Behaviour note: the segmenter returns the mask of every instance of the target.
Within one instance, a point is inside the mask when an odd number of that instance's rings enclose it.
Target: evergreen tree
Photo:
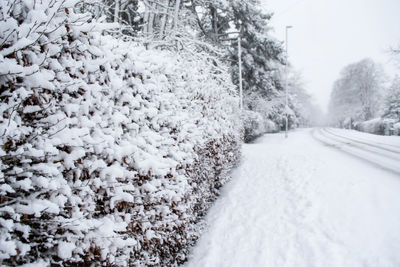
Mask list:
[[[260,3],[258,0],[244,1],[232,0],[234,1],[200,1],[190,0],[191,9],[195,16],[200,30],[200,35],[215,44],[225,49],[225,60],[231,62],[232,81],[239,87],[238,52],[238,31],[241,39],[242,61],[242,70],[244,102],[246,108],[261,113],[265,120],[273,120],[279,125],[284,108],[284,103],[281,69],[285,63],[282,46],[280,42],[270,36],[269,31],[271,29],[268,24],[272,14],[265,14],[260,8]]]
[[[280,43],[269,35],[270,28],[267,24],[271,18],[271,14],[265,14],[258,8],[259,1],[234,1],[232,4],[232,11],[234,15],[234,22],[240,30],[241,37],[243,72],[243,86],[244,90],[247,94],[255,92],[261,96],[270,99],[276,97],[276,91],[283,89],[281,84],[279,75],[276,75],[279,70],[280,65],[284,64],[283,55],[283,51]],[[235,41],[231,50],[232,69],[237,70],[237,44]],[[233,81],[238,84],[238,72],[233,70]]]
[[[227,60],[231,61],[233,80],[235,84],[239,84],[238,77],[238,43],[237,34],[229,34],[233,32],[240,32],[242,52],[244,92],[248,93],[257,92],[264,97],[271,98],[275,97],[274,90],[281,90],[280,77],[276,74],[279,70],[279,66],[285,63],[283,56],[283,50],[280,43],[269,35],[270,28],[268,23],[272,15],[263,13],[260,8],[260,3],[258,0],[244,1],[197,1],[191,0],[190,7],[194,13],[201,31],[201,35],[210,41],[227,48]],[[198,9],[201,9],[203,14],[199,15]]]

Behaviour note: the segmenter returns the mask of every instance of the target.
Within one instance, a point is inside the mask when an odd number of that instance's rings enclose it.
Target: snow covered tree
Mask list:
[[[139,11],[139,0],[105,0],[104,3],[108,9],[107,12],[110,21],[116,22],[123,26],[124,26],[123,33],[131,35],[137,35],[143,26],[143,18]]]
[[[377,116],[381,103],[384,80],[384,75],[382,67],[374,62],[370,59],[365,59],[356,63],[350,64],[343,69],[338,80],[334,83],[329,106],[329,115],[332,123],[340,123],[347,119],[347,120],[358,121],[365,121]]]
[[[242,51],[244,91],[248,93],[257,93],[262,97],[270,99],[276,97],[276,92],[283,89],[281,85],[281,80],[278,75],[279,69],[284,63],[283,51],[280,43],[269,34],[270,29],[268,22],[271,18],[271,14],[264,14],[260,9],[258,1],[236,1],[232,3],[232,11],[234,15],[234,23],[240,30]],[[233,71],[233,81],[238,85],[237,54],[237,42],[233,42],[233,46],[231,52],[231,63],[236,62],[232,65]]]
[[[383,116],[385,118],[396,119],[394,120],[400,121],[400,77],[396,76],[392,83],[392,84],[387,93],[385,97],[384,103],[384,107]]]
[[[280,65],[284,64],[282,44],[269,35],[270,28],[268,22],[271,18],[271,14],[265,14],[260,8],[260,3],[258,0],[244,1],[233,0],[235,1],[218,1],[208,2],[207,9],[202,8],[198,6],[203,2],[191,1],[199,5],[193,7],[194,13],[198,8],[204,12],[200,19],[198,12],[196,15],[203,35],[210,40],[223,46],[228,44],[228,58],[232,63],[232,71],[234,84],[238,84],[238,51],[237,34],[228,34],[231,32],[240,32],[242,50],[243,72],[244,90],[247,92],[257,92],[265,97],[273,97],[275,90],[281,90],[280,79],[276,74]]]
[[[260,8],[260,2],[256,0],[246,1],[208,1],[190,1],[192,11],[195,15],[200,29],[200,35],[211,42],[223,48],[225,55],[225,60],[231,63],[232,80],[239,88],[238,65],[238,31],[241,37],[242,57],[242,68],[244,99],[245,108],[261,113],[264,121],[274,121],[278,126],[281,122],[281,119],[284,108],[284,99],[282,96],[282,79],[281,70],[284,63],[283,50],[280,42],[271,37],[269,33],[270,29],[268,23],[271,18],[271,14],[265,14]],[[252,124],[261,125],[257,121]]]
[[[150,42],[163,39],[167,36],[175,34],[178,28],[178,23],[181,11],[182,3],[180,0],[85,0],[77,3],[77,7],[82,12],[88,11],[92,13],[94,18],[101,18],[105,16],[108,22],[112,22],[119,23],[121,28],[120,32],[125,35],[137,37],[145,37],[149,43]]]
[[[400,45],[397,45],[397,47],[391,48],[390,52],[392,56],[393,60],[394,60],[397,67],[400,68]]]
[[[267,122],[272,121],[277,125],[281,124],[285,106],[284,105],[283,81],[281,73],[282,67],[285,62],[281,44],[269,34],[270,29],[268,22],[271,18],[271,14],[266,14],[261,11],[259,5],[259,1],[231,1],[231,8],[233,15],[233,22],[240,31],[242,51],[242,68],[244,99],[245,106],[249,109],[260,113]],[[237,40],[233,40],[228,59],[231,61],[233,82],[237,85],[239,84],[238,69],[238,51]]]
[[[166,34],[176,33],[180,16],[181,4],[181,0],[152,0],[150,1],[143,1],[145,6],[144,17],[144,35],[149,38],[155,38],[162,39]]]
[[[306,91],[305,86],[302,80],[300,73],[296,72],[293,70],[289,69],[288,85],[289,97],[289,106],[294,114],[291,116],[289,116],[289,125],[296,124],[293,126],[311,126],[320,124],[322,120],[322,115],[323,113],[317,105],[315,105],[312,96]]]
[[[120,24],[118,28],[114,28],[110,33],[117,34],[123,34],[129,36],[137,36],[141,30],[143,26],[143,16],[140,12],[140,0],[84,0],[76,3],[75,8],[76,11],[82,13],[87,13],[87,12],[92,14],[92,19],[103,21],[105,18],[107,22],[112,22]]]

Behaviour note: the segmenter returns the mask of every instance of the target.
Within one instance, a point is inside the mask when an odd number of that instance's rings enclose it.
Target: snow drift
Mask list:
[[[90,15],[74,13],[74,1],[43,0],[39,1],[2,1],[0,20],[0,133],[1,137],[0,160],[0,264],[12,265],[38,262],[63,265],[82,263],[98,263],[122,266],[164,265],[185,262],[188,247],[199,236],[195,226],[217,195],[220,187],[229,179],[229,171],[237,160],[239,153],[241,127],[237,114],[237,99],[227,71],[223,66],[210,63],[204,55],[194,58],[182,53],[178,56],[166,51],[147,50],[141,47],[104,34],[105,29],[112,29],[115,25],[91,22]]]

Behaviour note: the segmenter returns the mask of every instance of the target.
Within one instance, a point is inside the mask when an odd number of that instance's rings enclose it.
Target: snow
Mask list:
[[[0,260],[6,259],[7,257],[7,255],[13,255],[13,256],[17,254],[16,247],[16,246],[14,243],[14,242],[2,240],[0,240]]]
[[[43,260],[38,260],[38,261],[34,263],[24,264],[20,266],[22,267],[45,267],[49,266],[49,262],[47,262]]]
[[[0,223],[0,244],[11,244],[6,247],[0,246],[1,264],[83,264],[127,266],[149,266],[153,261],[164,265],[177,264],[185,260],[189,246],[199,235],[196,224],[218,194],[220,186],[230,179],[229,172],[239,155],[241,124],[237,107],[236,87],[232,84],[228,66],[222,64],[214,65],[214,56],[199,51],[194,58],[190,52],[149,49],[137,42],[126,42],[121,38],[105,33],[103,29],[121,28],[118,24],[104,24],[88,18],[88,14],[74,13],[81,8],[74,8],[74,0],[59,1],[43,0],[33,5],[30,1],[2,1],[3,10],[10,10],[14,7],[22,12],[4,12],[5,18],[17,17],[18,23],[0,21],[0,37],[5,47],[0,54],[0,85],[2,89],[0,130],[1,136],[0,192],[1,200],[0,217],[8,220]],[[45,17],[52,19],[42,24]],[[55,249],[44,250],[40,247]]]
[[[36,199],[32,199],[27,205],[21,204],[17,205],[17,211],[23,214],[34,214],[36,218],[37,217],[40,217],[41,212],[45,210],[46,211],[51,214],[58,214],[60,210],[58,205],[50,201],[46,200]]]
[[[397,136],[380,136],[351,130],[328,128],[323,129],[315,130],[313,134],[316,139],[327,145],[332,146],[356,157],[360,158],[380,167],[391,171],[400,175],[400,138]]]
[[[336,134],[346,135],[347,137],[365,141],[369,142],[373,142],[377,144],[384,145],[388,147],[396,147],[400,149],[400,138],[397,136],[384,136],[367,133],[359,132],[361,131],[343,129],[335,128],[329,128],[330,131]]]
[[[58,247],[58,256],[63,259],[67,259],[71,258],[72,254],[72,252],[75,248],[76,247],[74,243],[64,242],[59,242]]]
[[[261,138],[254,144],[243,144],[243,156],[242,163],[235,172],[232,182],[225,186],[220,197],[207,215],[208,226],[191,255],[186,267],[209,266],[288,266],[305,267],[314,266],[391,267],[400,266],[400,204],[400,181],[399,176],[371,165],[367,162],[346,154],[334,147],[324,145],[313,138],[311,129],[289,132],[289,136],[286,140],[283,134],[268,134]]]
[[[7,230],[11,231],[13,227],[13,221],[11,220],[6,220],[2,218],[0,218],[0,225],[3,227],[7,228]]]

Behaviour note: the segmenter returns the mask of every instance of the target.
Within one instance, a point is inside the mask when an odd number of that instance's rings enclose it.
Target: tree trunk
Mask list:
[[[118,22],[119,20],[120,3],[120,0],[115,0],[114,18],[114,22]]]
[[[164,0],[163,4],[167,7],[165,7],[160,8],[162,9],[164,14],[162,14],[162,16],[160,26],[159,38],[162,39],[164,37],[166,25],[168,19],[169,7],[169,0]]]
[[[176,35],[176,33],[178,25],[178,20],[180,4],[180,0],[176,0],[175,6],[174,17],[174,35]]]

